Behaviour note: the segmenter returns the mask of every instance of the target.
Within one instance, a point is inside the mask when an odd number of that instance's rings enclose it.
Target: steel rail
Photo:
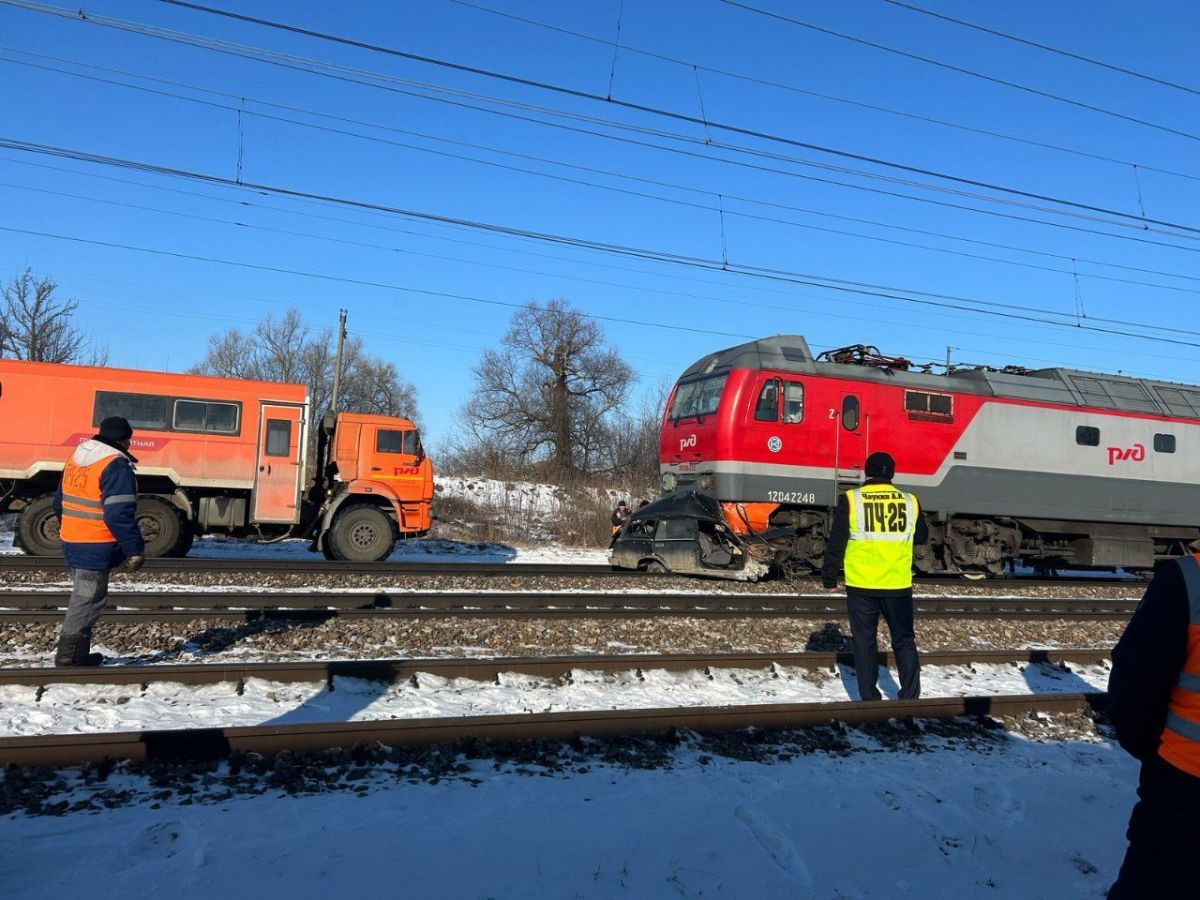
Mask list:
[[[1034,713],[1065,714],[1104,709],[1107,697],[1104,693],[1065,693],[1055,694],[961,697],[895,701],[844,702],[567,712],[422,719],[37,736],[0,738],[0,766],[61,767],[113,759],[140,761],[226,758],[233,754],[323,751],[379,743],[392,746],[452,745],[465,741],[571,740],[578,737],[599,738],[687,731],[714,733],[748,729],[792,729],[826,725],[836,721],[852,725],[876,723],[895,718],[952,719],[961,716],[1018,717]]]
[[[451,575],[509,575],[517,577],[562,575],[646,577],[647,573],[613,568],[608,565],[582,564],[441,562],[392,562],[356,563],[324,560],[215,558],[157,558],[146,560],[143,571],[183,573],[217,572],[226,573],[291,573],[325,575]],[[64,570],[66,566],[62,558],[6,554],[0,556],[0,569],[37,570]]]
[[[809,670],[834,669],[839,665],[853,666],[853,653],[816,651],[792,653],[587,655],[537,657],[423,658],[365,660],[335,660],[262,663],[168,664],[123,666],[0,668],[0,686],[48,687],[55,684],[84,685],[138,685],[144,690],[149,684],[162,682],[202,685],[234,682],[240,695],[248,678],[282,682],[325,682],[332,687],[334,678],[351,678],[392,683],[419,679],[420,675],[494,682],[507,673],[562,680],[576,671],[636,672],[639,677],[651,670],[682,672],[727,669],[773,669],[793,667]],[[1060,666],[1098,664],[1110,659],[1110,648],[1054,648],[1050,649],[927,651],[920,654],[924,666],[970,666],[976,664],[1028,665],[1039,664]],[[881,664],[889,664],[889,654],[881,653]]]
[[[604,564],[431,562],[399,562],[353,563],[323,560],[223,558],[161,558],[147,560],[143,571],[169,573],[199,573],[208,572],[261,574],[281,572],[308,575],[370,575],[385,577],[395,575],[528,576],[650,578],[696,578],[684,575],[658,574],[617,568]],[[1103,586],[1141,586],[1144,580],[1124,576],[1064,577],[1054,579],[1026,576],[992,578],[979,581],[965,580],[955,575],[916,576],[915,583],[932,585],[949,583],[986,590],[1000,590],[1017,585],[1024,587]],[[0,554],[0,570],[7,569],[50,571],[66,569],[60,557],[37,557],[20,554]],[[818,581],[814,575],[797,580],[794,584],[814,584]]]
[[[776,594],[713,592],[696,593],[568,592],[457,592],[400,591],[378,590],[355,592],[317,591],[248,591],[223,589],[207,591],[113,592],[108,595],[108,606],[121,609],[362,610],[418,611],[423,610],[466,610],[482,612],[509,610],[565,611],[650,610],[658,612],[713,610],[756,611],[821,614],[843,611],[846,600],[838,594]],[[1137,599],[1077,598],[961,597],[917,597],[916,610],[927,613],[1050,611],[1129,614],[1137,608]],[[69,594],[65,591],[9,591],[0,591],[0,609],[65,609]]]

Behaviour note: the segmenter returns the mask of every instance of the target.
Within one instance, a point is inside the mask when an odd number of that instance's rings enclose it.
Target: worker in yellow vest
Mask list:
[[[1200,895],[1200,885],[1190,856],[1200,844],[1200,554],[1183,557],[1160,567],[1112,654],[1108,714],[1122,748],[1141,761],[1138,795],[1127,829],[1128,848],[1116,882],[1108,893],[1109,900],[1193,898]]]
[[[865,484],[839,497],[823,561],[822,583],[829,592],[836,592],[839,572],[844,568],[849,621],[854,645],[854,657],[860,700],[879,700],[877,624],[882,613],[891,634],[891,644],[900,679],[899,699],[914,699],[920,696],[919,657],[916,649],[913,620],[912,572],[914,544],[928,541],[928,529],[915,496],[892,485],[896,464],[887,452],[874,452],[864,461]]]

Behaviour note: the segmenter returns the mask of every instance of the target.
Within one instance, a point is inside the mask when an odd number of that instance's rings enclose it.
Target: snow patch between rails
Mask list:
[[[332,690],[324,683],[280,683],[257,678],[247,678],[240,696],[233,682],[192,687],[166,682],[151,682],[144,691],[137,685],[97,686],[56,683],[40,689],[20,686],[0,687],[0,735],[28,735],[403,719],[596,710],[818,702],[858,699],[855,676],[849,667],[813,671],[792,666],[767,669],[718,669],[680,673],[650,669],[608,673],[577,669],[565,680],[502,673],[496,683],[424,674],[397,684],[334,676]],[[1109,665],[1078,666],[1069,671],[1048,664],[978,664],[970,666],[927,666],[921,671],[925,697],[1103,691],[1107,682]],[[885,696],[894,699],[899,688],[891,672],[881,669],[880,687]]]

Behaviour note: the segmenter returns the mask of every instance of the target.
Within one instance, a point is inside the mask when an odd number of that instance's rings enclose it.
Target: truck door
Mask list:
[[[861,480],[866,454],[868,417],[863,409],[860,394],[843,394],[840,410],[836,412],[836,435],[834,443],[836,456],[837,479],[857,482]]]
[[[303,470],[303,455],[302,408],[298,406],[265,404],[261,408],[260,414],[257,468],[252,505],[252,521],[263,523],[293,524],[299,521],[299,499]]]

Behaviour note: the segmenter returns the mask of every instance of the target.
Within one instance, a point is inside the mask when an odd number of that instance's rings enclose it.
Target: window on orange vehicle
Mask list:
[[[784,409],[783,420],[784,424],[797,424],[803,421],[804,409],[804,389],[803,384],[796,382],[786,382],[784,390]]]
[[[1154,435],[1153,447],[1156,452],[1167,453],[1175,453],[1176,449],[1176,439],[1174,434],[1159,433]]]
[[[849,395],[844,398],[842,406],[842,424],[845,429],[849,431],[857,430],[859,423],[860,406],[858,398],[852,395]]]
[[[95,395],[92,424],[97,427],[102,420],[111,416],[119,416],[125,418],[134,429],[161,430],[168,430],[169,398],[165,396],[99,391]]]
[[[179,431],[203,432],[221,434],[238,434],[239,408],[237,404],[205,401],[180,399],[175,402],[173,421],[173,429]]]
[[[773,379],[766,382],[762,388],[755,407],[754,420],[759,421],[766,421],[773,422],[778,420],[779,400],[779,382]]]
[[[287,420],[268,419],[266,425],[266,442],[264,452],[266,456],[286,457],[291,455],[291,440],[292,422]]]
[[[380,429],[377,433],[376,444],[376,452],[415,455],[420,455],[420,444],[419,433],[415,430]]]

